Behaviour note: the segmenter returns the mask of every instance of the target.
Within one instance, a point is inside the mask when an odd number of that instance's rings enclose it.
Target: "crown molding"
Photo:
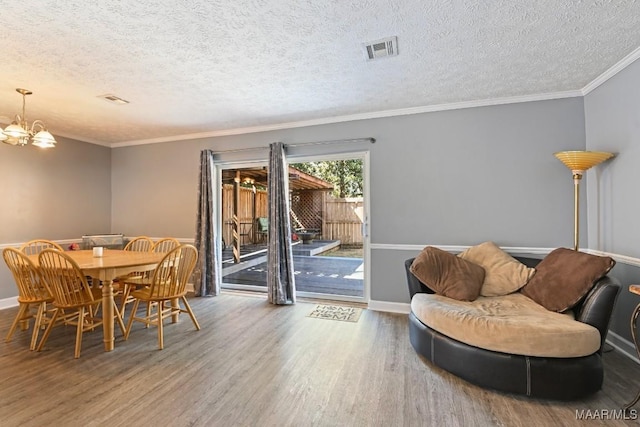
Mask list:
[[[468,101],[391,110],[340,116],[318,119],[269,125],[239,128],[148,139],[119,142],[106,145],[115,148],[139,145],[197,139],[246,134],[329,124],[352,121],[443,111],[518,103],[558,99],[585,96],[637,60],[640,56],[640,46],[614,65],[598,76],[581,89],[568,91],[490,99]],[[93,142],[102,145],[106,144]]]
[[[640,47],[637,48],[618,62],[585,86],[585,87],[581,89],[582,96],[585,96],[594,90],[602,84],[630,65],[640,57]]]
[[[114,148],[170,142],[238,135],[322,125],[354,121],[452,110],[548,100],[585,96],[640,58],[640,46],[614,65],[598,76],[581,89],[575,90],[528,95],[476,100],[380,111],[365,113],[330,117],[310,120],[229,129],[136,140],[117,142],[111,143],[64,133],[54,133],[58,136],[107,147]],[[7,120],[0,120],[1,124]]]
[[[92,144],[106,147],[111,148],[112,144],[108,143],[108,142],[96,140],[88,138],[70,134],[66,133],[62,133],[56,132],[53,136],[63,137],[68,139],[72,139],[77,141],[84,142]]]
[[[138,140],[127,141],[109,144],[113,148],[117,148],[140,145],[179,141],[226,136],[272,131],[330,124],[354,121],[435,112],[480,107],[549,100],[576,97],[581,97],[583,93],[579,90],[558,92],[489,99],[477,100],[417,107],[348,115],[294,122],[222,130]]]

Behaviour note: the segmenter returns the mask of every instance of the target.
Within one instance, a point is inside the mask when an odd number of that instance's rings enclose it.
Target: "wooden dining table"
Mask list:
[[[102,257],[95,257],[92,250],[65,251],[78,265],[84,274],[102,283],[102,300],[104,341],[105,351],[112,351],[114,347],[114,313],[113,284],[114,279],[125,276],[129,273],[154,270],[165,254],[164,253],[142,252],[108,249],[104,248]],[[38,255],[31,255],[28,257],[38,266]]]

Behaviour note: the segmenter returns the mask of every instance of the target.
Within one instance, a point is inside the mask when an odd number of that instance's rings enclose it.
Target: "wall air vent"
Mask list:
[[[397,41],[397,37],[394,36],[383,39],[367,43],[364,44],[366,56],[367,60],[373,60],[385,57],[394,56],[398,55]]]
[[[101,95],[97,97],[102,98],[112,103],[120,105],[128,104],[130,102],[112,94],[107,94],[105,95]]]

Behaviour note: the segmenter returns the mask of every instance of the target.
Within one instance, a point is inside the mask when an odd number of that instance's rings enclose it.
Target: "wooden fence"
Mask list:
[[[240,187],[240,199],[238,216],[240,223],[240,240],[242,245],[256,241],[254,218],[264,217],[268,217],[268,210],[267,191],[256,189],[254,193],[253,188]],[[232,245],[233,241],[233,210],[234,192],[232,183],[223,185],[222,204],[222,218],[223,236],[224,246]]]
[[[362,227],[364,216],[364,206],[362,198],[352,198],[342,199],[329,196],[325,201],[325,209],[323,219],[322,238],[326,240],[340,240],[342,244],[349,245],[363,245]]]
[[[351,198],[343,199],[335,198],[323,192],[313,192],[317,196],[321,196],[322,203],[319,207],[317,202],[303,196],[301,200],[307,205],[313,203],[314,211],[319,213],[320,222],[312,221],[312,225],[306,223],[310,221],[303,212],[298,212],[302,209],[299,204],[292,203],[292,209],[307,228],[322,228],[322,240],[340,240],[343,245],[362,245],[363,241],[362,231],[363,213],[363,198]],[[255,218],[268,217],[268,200],[266,191],[244,187],[240,187],[239,219],[240,223],[240,236],[242,245],[257,241]],[[231,245],[233,241],[233,185],[227,184],[223,185],[222,203],[222,211],[223,239],[225,245]],[[296,229],[296,224],[292,220],[292,227]]]

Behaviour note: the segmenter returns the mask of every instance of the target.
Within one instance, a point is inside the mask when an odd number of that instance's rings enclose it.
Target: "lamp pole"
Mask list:
[[[579,244],[579,187],[582,176],[583,171],[573,171],[574,193],[574,250],[578,252]]]
[[[585,171],[596,165],[609,159],[615,155],[613,153],[589,151],[563,151],[554,153],[554,156],[564,163],[572,172],[574,184],[574,250],[578,251],[579,245],[579,185]]]

